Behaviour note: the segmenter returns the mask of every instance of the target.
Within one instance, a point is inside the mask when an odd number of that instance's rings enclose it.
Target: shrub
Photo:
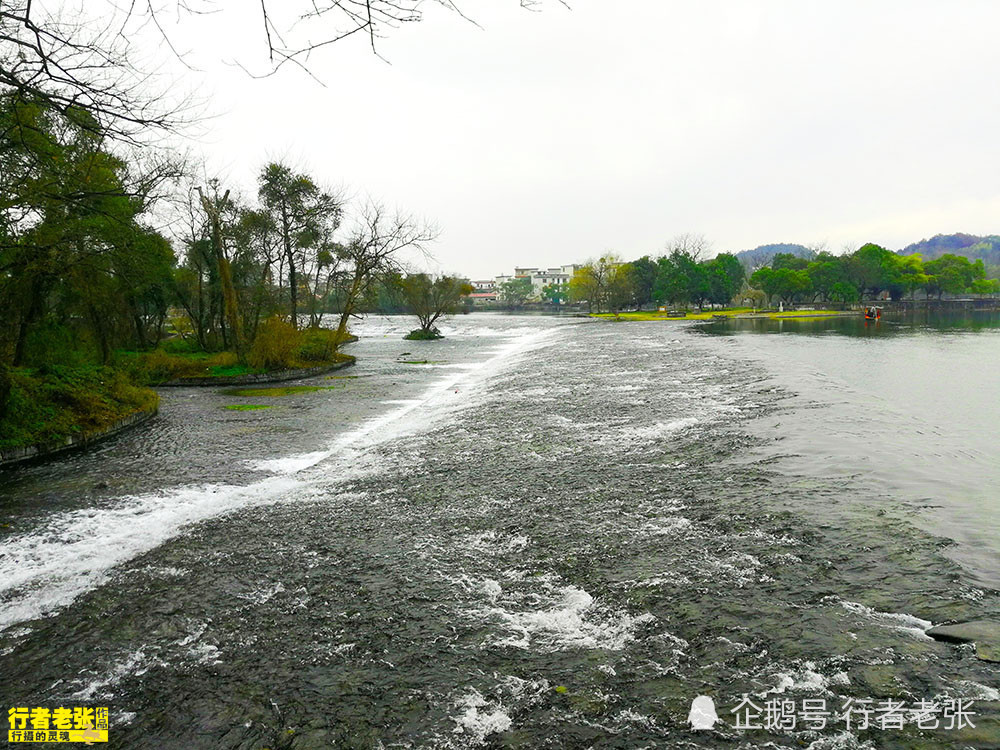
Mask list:
[[[311,328],[301,333],[301,344],[299,355],[305,362],[327,362],[333,360],[337,345],[337,332],[332,330],[321,328]]]
[[[405,340],[433,340],[440,339],[444,337],[435,326],[429,330],[421,328],[415,329],[403,337]]]
[[[261,323],[258,330],[249,354],[249,362],[254,368],[267,369],[282,369],[295,366],[301,338],[301,334],[279,316],[275,315]]]

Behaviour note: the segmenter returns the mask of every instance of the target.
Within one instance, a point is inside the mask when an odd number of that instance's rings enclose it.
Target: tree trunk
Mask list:
[[[28,301],[23,310],[19,320],[16,340],[12,364],[16,367],[23,363],[28,333],[31,325],[36,317],[41,306],[42,285],[36,276],[30,283]]]
[[[229,328],[238,359],[242,364],[245,360],[241,322],[238,311],[238,298],[233,284],[229,260],[225,257],[221,224],[222,220],[218,201],[214,203],[204,196],[199,187],[199,193],[203,207],[209,217],[211,230],[210,236],[212,248],[218,267],[223,300],[224,316],[229,324]],[[226,192],[221,201],[223,203],[228,199],[229,191]],[[225,341],[225,327],[223,327],[223,337]]]
[[[290,300],[291,314],[291,323],[293,327],[297,329],[298,325],[297,314],[297,281],[293,250],[291,242],[291,231],[287,208],[283,201],[281,210],[282,216],[282,236],[285,252],[289,265]]]
[[[340,321],[338,327],[336,340],[338,344],[346,338],[347,334],[347,325],[357,298],[361,288],[362,278],[360,272],[356,271],[352,283],[351,288],[345,300],[342,308]]]
[[[104,325],[103,318],[100,313],[93,304],[88,304],[88,311],[91,318],[92,325],[97,335],[101,358],[101,364],[106,365],[110,358],[110,347],[106,330]]]

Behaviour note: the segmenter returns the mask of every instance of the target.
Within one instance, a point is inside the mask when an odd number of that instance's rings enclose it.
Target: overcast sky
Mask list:
[[[183,71],[178,85],[197,89],[214,118],[204,123],[194,149],[251,195],[256,172],[266,159],[285,158],[326,183],[373,196],[432,220],[442,232],[432,250],[440,270],[487,278],[518,265],[557,265],[616,251],[627,259],[659,252],[670,237],[685,232],[705,234],[715,251],[735,251],[773,242],[824,243],[832,250],[873,240],[894,249],[940,232],[1000,233],[1000,99],[998,95],[1000,4],[987,0],[896,1],[726,0],[575,0],[570,11],[552,3],[541,14],[520,9],[515,0],[468,0],[462,7],[482,28],[428,4],[425,21],[395,31],[379,43],[380,61],[361,39],[340,43],[310,60],[310,70],[326,87],[291,67],[266,80],[253,80],[226,60],[261,66],[264,46],[256,16],[234,12],[188,20],[172,31],[198,72]]]

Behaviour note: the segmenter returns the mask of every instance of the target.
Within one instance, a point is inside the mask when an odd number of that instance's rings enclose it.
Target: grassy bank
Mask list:
[[[136,412],[151,409],[158,404],[158,396],[153,390],[135,386],[124,372],[110,367],[92,366],[53,366],[33,369],[19,368],[6,371],[4,389],[6,393],[0,406],[0,450],[63,442],[68,438],[82,436],[110,427],[120,420]]]
[[[220,378],[315,367],[350,360],[348,356],[337,351],[340,346],[351,341],[351,336],[340,342],[335,332],[327,329],[296,330],[281,321],[270,321],[264,325],[245,361],[241,363],[234,351],[204,352],[191,340],[180,338],[165,341],[156,350],[144,352],[121,351],[116,354],[116,364],[129,372],[136,382],[152,385],[158,385],[182,378]]]
[[[642,311],[623,312],[618,314],[608,313],[592,314],[591,317],[604,319],[641,321],[664,320],[690,321],[695,320],[710,320],[716,315],[724,315],[734,317],[751,317],[776,319],[820,317],[844,315],[855,315],[855,312],[838,310],[810,310],[778,312],[769,312],[755,311],[751,308],[734,308],[731,309],[689,312],[683,317],[671,316],[664,312]]]

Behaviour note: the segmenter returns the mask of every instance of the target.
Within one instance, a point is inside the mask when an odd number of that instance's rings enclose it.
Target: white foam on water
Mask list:
[[[158,566],[151,565],[143,567],[142,571],[153,578],[181,578],[188,574],[189,571],[171,566]]]
[[[493,554],[500,554],[523,551],[529,544],[529,539],[523,535],[510,535],[491,530],[468,537],[467,544],[469,548],[482,552]]]
[[[276,582],[270,586],[254,590],[244,594],[238,594],[238,597],[254,604],[263,604],[269,601],[275,596],[280,593],[285,593],[285,588],[281,582]]]
[[[453,719],[456,724],[454,734],[460,734],[475,744],[483,744],[488,736],[492,734],[507,731],[512,725],[512,719],[501,705],[489,703],[476,689],[471,689],[454,704],[460,711],[459,715]]]
[[[861,615],[881,626],[906,632],[919,639],[926,640],[933,640],[924,632],[933,626],[932,622],[904,613],[888,613],[879,611],[859,603],[847,601],[841,601],[841,606],[850,612]]]
[[[856,736],[848,731],[844,731],[834,735],[818,739],[809,744],[805,750],[873,750],[876,746],[873,742],[866,740],[862,741]]]
[[[330,456],[325,450],[274,459],[259,460],[248,462],[250,468],[278,474],[286,474],[295,473],[312,466]]]
[[[804,662],[800,668],[792,670],[775,672],[774,676],[776,683],[773,687],[757,695],[764,697],[771,694],[782,694],[788,691],[829,692],[830,679],[816,670],[816,665],[812,662]]]
[[[499,644],[525,649],[534,647],[546,650],[557,650],[576,647],[611,650],[620,650],[633,639],[636,626],[656,619],[651,613],[635,616],[622,612],[604,614],[596,610],[592,596],[583,589],[573,586],[565,586],[558,589],[550,607],[526,611],[513,611],[500,607],[488,608],[487,613],[497,618],[519,635],[500,640]]]
[[[494,603],[500,596],[502,592],[502,588],[499,582],[493,579],[487,578],[477,578],[464,574],[457,576],[449,576],[441,573],[443,579],[474,595],[483,597]]]
[[[140,676],[146,672],[155,664],[165,665],[162,661],[147,656],[141,648],[128,654],[112,666],[105,677],[77,681],[85,684],[76,692],[70,695],[69,698],[85,702],[91,702],[96,698],[107,698],[114,696],[114,688],[125,678],[129,676]]]
[[[632,442],[639,441],[653,441],[670,435],[698,424],[700,420],[694,417],[687,417],[667,422],[659,422],[645,427],[631,427],[621,430],[619,436],[614,439]]]
[[[188,654],[195,661],[200,664],[211,665],[222,663],[218,647],[213,644],[203,643],[197,643],[190,648]]]
[[[976,700],[995,702],[1000,700],[1000,691],[996,688],[988,686],[969,680],[961,680],[956,683],[957,692],[962,698]]]
[[[647,729],[653,730],[657,728],[656,721],[652,717],[638,713],[630,709],[624,709],[614,717],[617,722],[624,724],[639,725]]]
[[[341,482],[378,470],[382,464],[369,450],[396,437],[428,429],[445,415],[473,405],[484,389],[486,380],[520,355],[543,343],[555,329],[532,329],[532,333],[516,337],[498,349],[498,353],[469,370],[455,371],[431,384],[421,397],[367,421],[354,430],[338,437],[324,450],[260,462],[256,465],[274,474],[247,485],[196,485],[122,499],[117,508],[88,508],[53,514],[42,528],[6,539],[0,554],[0,630],[25,621],[50,614],[108,580],[113,568],[165,543],[191,525],[233,511],[276,502],[305,499],[319,483],[330,483],[330,472]],[[336,472],[306,471],[334,457],[338,460]],[[453,386],[465,384],[458,394]]]
[[[43,530],[7,539],[0,555],[0,629],[50,613],[71,602],[82,593],[104,583],[113,567],[158,546],[174,536],[183,527],[235,509],[271,502],[301,486],[301,482],[289,476],[275,476],[246,487],[213,485],[189,487],[158,494],[127,499],[121,506],[108,509],[83,509],[57,514],[48,519]]]

